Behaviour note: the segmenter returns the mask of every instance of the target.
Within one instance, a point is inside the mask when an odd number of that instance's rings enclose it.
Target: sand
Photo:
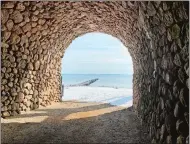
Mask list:
[[[116,101],[112,99],[121,99],[118,97],[126,96],[127,93],[122,90],[112,89],[111,90],[110,94],[108,93],[101,95],[101,92],[107,92],[108,89],[102,88],[92,93],[92,88],[87,88],[92,95],[87,96],[85,94],[87,91],[77,95],[78,89],[85,89],[83,88],[69,88],[68,91],[66,89],[65,94],[71,94],[75,93],[76,95],[73,95],[75,100],[70,101],[66,101],[66,98],[69,99],[69,95],[65,96],[65,101],[59,103],[54,103],[50,106],[46,107],[41,107],[38,109],[33,111],[23,112],[22,114],[15,117],[1,120],[1,128],[2,136],[1,142],[4,143],[56,143],[54,144],[63,143],[140,143],[150,143],[148,136],[145,130],[141,124],[134,111],[131,110],[131,107],[127,108],[125,104],[117,103],[114,105],[98,102],[88,102],[91,101],[100,101],[100,99],[104,99],[111,102]],[[81,95],[85,102],[80,101],[75,98],[81,99]],[[117,96],[113,94],[119,93],[119,90],[121,95],[116,97]],[[75,92],[71,92],[70,90],[75,90]],[[110,96],[110,101],[109,98],[104,95]]]

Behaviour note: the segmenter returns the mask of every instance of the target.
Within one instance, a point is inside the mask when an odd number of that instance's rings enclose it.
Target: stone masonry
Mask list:
[[[89,32],[102,32],[113,36],[119,39],[127,47],[132,57],[134,73],[133,78],[133,105],[139,117],[147,128],[153,143],[185,143],[189,138],[189,76],[189,2],[155,2],[139,2],[135,1],[105,2],[67,2],[29,1],[17,2],[2,2],[1,5],[1,100],[1,117],[13,116],[23,111],[37,109],[40,105],[45,106],[60,101],[60,97],[61,91],[60,87],[61,67],[61,60],[68,45],[77,37]]]

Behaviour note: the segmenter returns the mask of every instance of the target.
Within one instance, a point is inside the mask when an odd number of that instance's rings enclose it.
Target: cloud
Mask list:
[[[101,64],[99,63],[104,64],[106,64],[104,65],[109,64],[119,64],[117,65],[124,64],[130,64],[132,67],[132,61],[130,57],[128,58],[110,58],[106,57],[108,58],[104,57],[106,58],[93,59],[85,60],[79,60],[76,62],[80,63],[84,63],[82,64],[87,63],[96,64],[94,63]]]
[[[122,72],[126,71],[127,72],[132,72],[133,67],[132,64],[132,60],[127,48],[117,39],[109,35],[93,34],[88,34],[90,35],[85,35],[74,40],[66,51],[62,61],[62,66],[66,69],[71,71],[84,71],[89,72],[87,71],[100,72],[112,72],[116,71],[117,73],[121,71]]]

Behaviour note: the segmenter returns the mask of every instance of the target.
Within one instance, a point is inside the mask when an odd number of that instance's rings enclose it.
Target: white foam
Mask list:
[[[67,101],[74,100],[85,102],[97,102],[108,103],[114,105],[126,107],[128,107],[132,106],[132,89],[122,88],[118,88],[102,87],[93,87],[84,86],[80,87],[69,87],[64,89],[64,95],[62,99],[63,101]]]

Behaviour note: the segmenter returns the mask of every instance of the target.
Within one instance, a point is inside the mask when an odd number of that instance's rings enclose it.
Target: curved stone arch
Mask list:
[[[60,47],[63,48],[57,51],[57,53],[54,49],[53,52],[53,54],[51,52],[51,56],[52,55],[54,54],[54,55],[58,56],[59,62],[60,64],[61,60],[60,62],[61,59],[64,55],[64,53],[67,47],[71,44],[72,40],[73,40],[77,37],[73,36],[72,38],[71,36],[68,42],[66,39],[67,43],[65,43],[66,47]],[[83,36],[85,34],[91,32],[100,32],[100,31],[91,30],[87,30],[89,31],[86,31],[83,33],[79,35],[76,36],[78,37]],[[119,39],[112,34],[108,33],[106,33],[104,30],[103,32],[101,31],[101,33],[109,34],[110,35],[116,38],[122,43],[122,40]],[[61,72],[60,67],[57,68],[60,69],[56,71],[60,72],[60,70]],[[49,65],[49,64],[47,64],[47,68]],[[61,54],[56,54],[59,53]],[[46,62],[48,63],[48,61]],[[56,62],[58,62],[57,60]]]
[[[2,48],[1,47],[2,72],[1,93],[2,111],[1,115],[4,117],[12,115],[23,110],[28,110],[38,108],[40,104],[47,105],[54,101],[59,101],[60,93],[60,69],[61,59],[65,50],[74,38],[82,34],[95,31],[106,33],[118,38],[128,49],[132,57],[134,73],[133,80],[133,92],[134,106],[143,122],[148,122],[151,136],[155,142],[167,140],[162,132],[159,139],[154,135],[161,129],[167,128],[168,134],[172,135],[170,128],[180,124],[182,119],[183,125],[188,128],[187,121],[189,113],[188,107],[189,75],[189,54],[188,50],[189,42],[189,21],[188,6],[189,2],[128,2],[121,1],[117,2],[45,2],[40,1],[34,2],[2,2],[1,16]],[[178,129],[178,139],[181,140],[179,134],[182,134],[185,138],[187,135],[187,131]],[[166,117],[166,120],[158,120],[159,116]],[[178,122],[173,121],[174,117]],[[182,108],[183,112],[179,112]]]
[[[129,26],[133,23],[128,22],[126,23],[127,20],[123,20],[122,17],[123,13],[127,19],[129,17],[126,10],[122,8],[123,4],[120,2],[114,2],[116,3],[108,2],[103,3],[95,2],[73,2],[66,3],[68,2],[62,2],[58,4],[61,8],[53,9],[58,3],[52,2],[41,2],[37,3],[33,2],[35,3],[31,3],[31,7],[35,6],[40,7],[46,6],[44,7],[48,9],[48,13],[42,12],[44,18],[39,18],[38,23],[43,25],[36,25],[43,33],[36,33],[37,36],[31,37],[34,39],[40,39],[39,42],[41,45],[37,46],[44,48],[44,54],[46,54],[45,59],[39,60],[41,63],[41,69],[39,73],[51,73],[48,72],[50,60],[55,59],[59,59],[64,52],[65,48],[69,45],[74,38],[86,33],[91,32],[101,32],[109,34],[118,38],[126,45],[132,47],[136,47],[130,42],[126,42],[126,38],[129,38],[128,41],[135,41],[132,37],[134,33],[129,35],[126,37],[127,33],[121,30],[127,27],[131,29],[127,30],[131,32],[136,22],[134,20],[133,26]],[[43,97],[49,88],[42,90],[44,88],[48,85],[50,77],[45,78],[45,75],[40,82],[41,83],[45,82],[44,86],[40,87],[38,91],[39,91],[39,95]],[[131,9],[135,7],[133,4],[133,7],[128,10],[131,14],[133,10]],[[118,7],[121,7],[121,12],[117,13]],[[37,17],[35,16],[31,16],[34,22]],[[60,60],[57,60],[55,64],[60,63]],[[136,11],[136,19],[139,18]],[[114,14],[114,10],[118,15],[118,16]],[[91,10],[92,6],[95,11]],[[135,17],[131,17],[130,20],[135,18]],[[51,20],[53,24],[49,24]],[[101,11],[104,14],[100,15]],[[88,16],[89,13],[92,16]],[[45,32],[46,29],[49,32]],[[49,31],[52,29],[53,32]],[[62,41],[63,45],[60,44]],[[68,11],[63,11],[66,9]],[[66,19],[64,22],[64,18]],[[36,13],[36,11],[33,12]],[[41,17],[41,15],[38,16]]]

